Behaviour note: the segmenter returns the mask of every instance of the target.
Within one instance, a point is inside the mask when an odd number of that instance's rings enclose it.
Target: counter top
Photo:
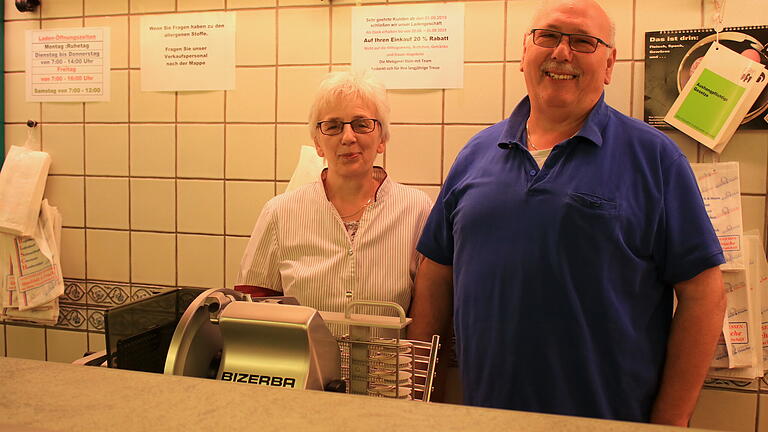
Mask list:
[[[384,431],[485,431],[508,430],[545,431],[669,431],[673,428],[641,424],[470,407],[298,390],[279,389],[193,378],[0,357],[0,430],[102,431],[173,430],[193,431],[240,430],[278,431],[310,430],[337,432],[343,430]]]

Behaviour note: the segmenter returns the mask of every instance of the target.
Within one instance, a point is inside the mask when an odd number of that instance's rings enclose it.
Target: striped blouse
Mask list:
[[[297,298],[300,304],[325,311],[341,312],[351,300],[372,300],[397,302],[407,311],[410,304],[414,279],[419,257],[415,247],[432,205],[426,193],[391,181],[383,169],[375,167],[375,176],[383,179],[373,203],[364,210],[354,241],[349,235],[337,211],[328,200],[321,179],[271,199],[264,207],[257,221],[241,263],[236,285],[248,285],[268,288]],[[374,307],[361,307],[355,310],[358,314],[397,315],[393,310],[387,311]],[[341,329],[331,329],[337,334]]]

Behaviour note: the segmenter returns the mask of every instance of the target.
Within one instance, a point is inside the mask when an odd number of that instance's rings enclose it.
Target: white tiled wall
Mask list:
[[[84,332],[78,332],[55,329],[46,329],[46,336],[47,356],[46,360],[50,361],[59,362],[70,363],[75,360],[82,357],[88,348],[88,334]]]
[[[46,329],[41,328],[10,325],[6,325],[6,348],[8,356],[38,360],[46,360],[46,350],[45,335]]]
[[[755,420],[757,413],[757,397],[756,393],[730,391],[717,389],[704,389],[700,397],[697,409],[691,421],[691,427],[742,432],[755,432]],[[763,415],[768,411],[764,410]]]
[[[18,13],[12,0],[5,0],[5,135],[7,144],[19,144],[26,139],[28,118],[41,123],[32,132],[40,148],[54,157],[45,196],[63,212],[63,271],[69,282],[61,326],[54,329],[6,324],[0,334],[0,354],[70,362],[84,347],[93,350],[103,346],[102,308],[156,288],[184,285],[203,287],[231,287],[248,234],[264,202],[283,190],[297,160],[299,145],[310,143],[304,124],[313,92],[326,72],[350,67],[350,13],[355,4],[386,4],[386,0],[58,0],[48,0],[34,13]],[[391,91],[392,139],[381,162],[395,180],[418,187],[434,197],[458,151],[472,134],[508,115],[526,91],[519,68],[523,33],[539,0],[466,0],[464,89]],[[236,12],[236,90],[204,92],[140,92],[139,23],[143,15],[196,10],[231,10]],[[27,103],[24,98],[24,32],[29,29],[107,25],[111,29],[112,101],[101,103]],[[630,116],[642,117],[644,31],[709,26],[713,3],[708,0],[602,0],[617,26],[618,64],[606,93],[607,101]],[[741,161],[746,229],[765,231],[768,160],[768,133],[747,131],[738,133],[720,159]],[[765,0],[730,0],[727,5],[725,25],[768,24]],[[709,153],[683,134],[669,132],[692,162],[712,160]]]
[[[348,67],[351,3],[328,3],[320,0],[264,1],[249,0],[95,1],[78,0],[47,2],[34,14],[16,13],[12,0],[6,0],[6,136],[11,143],[24,140],[26,119],[38,120],[39,146],[54,157],[46,196],[63,211],[67,237],[85,239],[64,244],[70,265],[65,268],[66,277],[127,282],[134,282],[131,270],[143,268],[133,264],[133,239],[147,242],[148,236],[130,236],[129,232],[199,236],[198,241],[207,241],[206,235],[245,237],[263,202],[279,191],[292,172],[299,145],[309,143],[303,124],[314,89],[327,70]],[[463,89],[392,91],[393,138],[382,161],[395,180],[425,188],[438,188],[459,148],[472,133],[507,116],[525,90],[519,68],[521,36],[538,1],[531,0],[466,0],[465,84]],[[237,15],[237,88],[229,92],[141,92],[138,24],[143,14],[193,10],[234,10]],[[26,29],[104,25],[112,29],[113,100],[105,103],[27,103],[24,99],[24,51],[21,42]],[[642,104],[642,37],[644,30],[701,26],[711,14],[710,4],[699,0],[662,1],[605,0],[605,7],[616,20],[618,57],[613,83],[606,90],[608,102],[626,113],[639,117]],[[762,132],[739,132],[721,159],[742,161],[742,190],[749,198],[748,227],[763,229],[768,153],[768,136]],[[211,287],[225,285],[235,270],[240,250],[220,247],[210,252],[211,261],[222,267],[219,277],[205,277]],[[765,8],[757,7],[754,0],[741,0],[728,3],[729,24],[765,23]],[[151,280],[145,271],[138,281],[173,286],[180,284],[178,272],[158,272],[158,280]],[[707,153],[683,138],[679,140],[692,160],[707,160]],[[128,244],[126,251],[106,260],[101,252],[118,244]],[[174,236],[174,266],[178,269],[183,250]]]

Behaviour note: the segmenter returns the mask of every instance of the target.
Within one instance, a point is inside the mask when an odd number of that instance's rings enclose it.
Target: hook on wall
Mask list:
[[[23,12],[33,12],[40,4],[40,0],[15,0],[15,5],[18,11]]]
[[[38,122],[33,120],[28,120],[26,123],[26,124],[29,128],[33,128],[37,126],[38,124]]]

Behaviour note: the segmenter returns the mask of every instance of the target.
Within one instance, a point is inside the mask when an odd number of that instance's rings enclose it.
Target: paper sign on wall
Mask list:
[[[110,100],[110,29],[106,27],[84,28],[41,30],[27,30],[26,35],[26,101],[31,102],[86,102]]]
[[[763,295],[766,272],[765,257],[759,234],[756,230],[753,234],[744,233],[746,265],[745,270],[724,272],[723,277],[727,300],[727,307],[723,325],[723,333],[716,349],[715,357],[711,364],[710,377],[751,379],[764,376],[764,358],[763,354],[765,337],[762,322],[762,310],[767,298]]]
[[[722,152],[730,139],[768,82],[768,72],[760,62],[715,43],[709,49],[696,68],[691,70],[692,75],[664,118],[666,122],[718,153]]]
[[[744,262],[743,231],[740,186],[739,167],[738,162],[725,162],[723,163],[710,164],[704,163],[691,165],[703,198],[706,210],[720,243],[727,262],[720,266],[722,270],[744,270]]]
[[[352,69],[371,71],[390,89],[463,88],[464,34],[464,3],[447,4],[434,3],[430,4],[387,6],[368,6],[352,8]]]
[[[142,17],[140,25],[141,49],[141,91],[163,91],[230,90],[235,88],[235,14],[231,12],[213,12],[164,15],[150,15]]]

